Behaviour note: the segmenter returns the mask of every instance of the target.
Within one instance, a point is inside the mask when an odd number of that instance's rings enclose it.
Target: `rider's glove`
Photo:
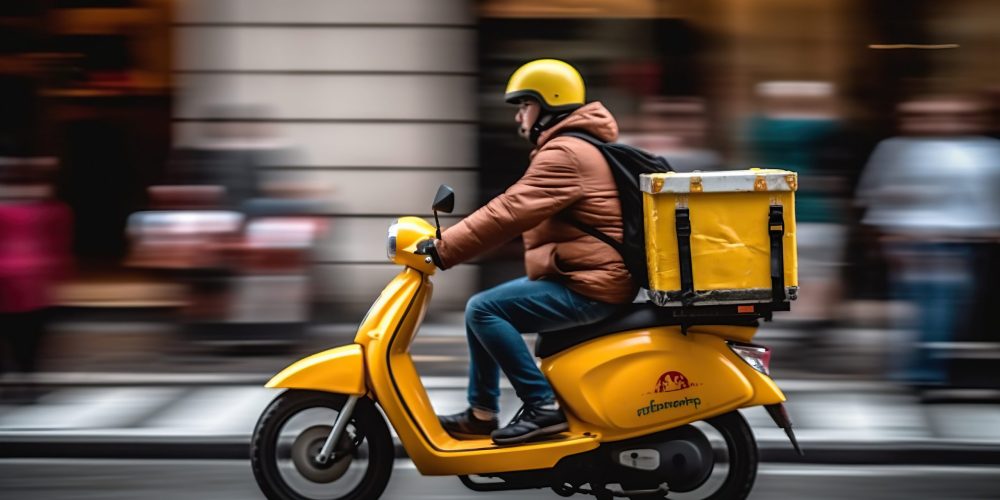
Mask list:
[[[436,248],[434,239],[426,239],[428,240],[423,240],[417,243],[417,249],[415,253],[430,256],[435,266],[440,269],[444,269],[444,266],[440,258]]]

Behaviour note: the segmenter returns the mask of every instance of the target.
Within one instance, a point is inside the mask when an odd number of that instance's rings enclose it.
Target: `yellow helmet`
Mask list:
[[[553,59],[540,59],[526,63],[515,71],[509,79],[505,93],[505,100],[509,103],[516,103],[526,97],[532,97],[539,101],[542,107],[549,111],[569,111],[577,108],[585,104],[585,87],[582,77],[574,67],[564,61]]]

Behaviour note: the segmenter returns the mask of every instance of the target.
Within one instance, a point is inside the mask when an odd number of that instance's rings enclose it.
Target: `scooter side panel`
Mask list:
[[[287,388],[313,390],[352,395],[362,395],[366,393],[364,358],[362,347],[357,344],[350,344],[321,352],[300,360],[281,371],[265,385],[269,388]]]
[[[726,355],[731,352],[722,339],[713,335],[690,333],[684,336],[677,327],[661,327],[620,333],[598,338],[543,360],[542,368],[566,407],[581,420],[596,427],[605,441],[619,440],[685,424],[727,412],[740,407],[754,397],[754,388],[736,364],[739,360]]]

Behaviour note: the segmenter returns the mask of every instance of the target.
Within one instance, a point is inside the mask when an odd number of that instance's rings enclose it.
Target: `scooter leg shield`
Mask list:
[[[271,379],[265,386],[269,388],[305,389],[351,395],[362,395],[366,393],[364,357],[362,347],[358,344],[351,344],[324,351],[302,359],[287,367]]]

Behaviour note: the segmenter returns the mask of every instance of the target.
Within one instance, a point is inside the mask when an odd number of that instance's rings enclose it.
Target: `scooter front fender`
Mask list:
[[[360,344],[350,344],[318,353],[302,359],[289,366],[276,375],[265,386],[269,388],[283,388],[312,390],[359,396],[366,393],[364,354]]]

